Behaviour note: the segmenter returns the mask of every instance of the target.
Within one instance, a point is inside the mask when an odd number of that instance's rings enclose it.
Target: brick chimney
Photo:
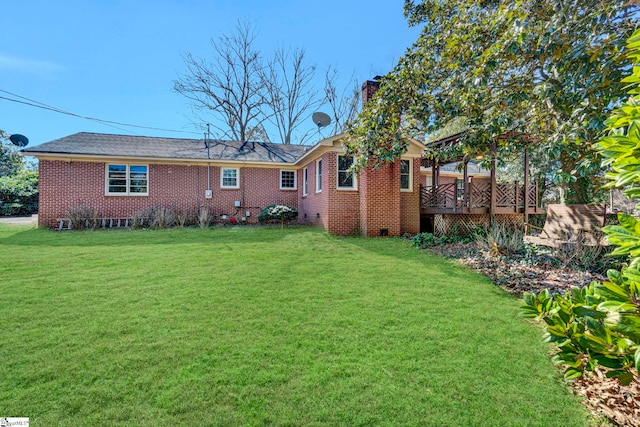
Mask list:
[[[375,76],[372,80],[368,80],[363,83],[362,88],[362,102],[363,106],[367,104],[374,94],[379,88],[379,80],[382,76]]]

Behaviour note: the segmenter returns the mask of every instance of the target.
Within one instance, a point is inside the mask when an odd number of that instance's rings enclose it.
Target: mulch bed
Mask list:
[[[606,279],[603,275],[575,268],[571,265],[558,266],[558,264],[542,258],[536,263],[527,262],[524,257],[499,255],[493,256],[476,243],[454,243],[430,247],[428,251],[447,257],[456,259],[463,264],[482,273],[507,292],[519,297],[525,292],[538,293],[546,288],[553,293],[563,293],[572,288],[586,285],[593,281],[602,281]],[[583,403],[598,420],[604,417],[614,425],[640,427],[640,380],[637,375],[629,386],[623,386],[615,379],[608,379],[601,371],[595,371],[592,375],[572,381],[573,391],[584,398]]]

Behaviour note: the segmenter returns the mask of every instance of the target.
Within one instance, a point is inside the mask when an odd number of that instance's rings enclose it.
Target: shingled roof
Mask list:
[[[189,139],[102,134],[81,132],[22,150],[25,154],[37,156],[46,154],[65,155],[144,158],[186,160],[207,160],[207,149],[202,139]],[[210,159],[215,160],[221,160],[245,162],[292,163],[305,153],[309,148],[304,146],[267,143],[210,140]]]

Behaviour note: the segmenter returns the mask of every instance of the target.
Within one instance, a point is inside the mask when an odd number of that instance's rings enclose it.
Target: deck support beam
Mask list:
[[[495,140],[491,145],[490,152],[490,207],[490,214],[494,215],[496,211],[497,190],[496,171],[496,152],[497,148]]]

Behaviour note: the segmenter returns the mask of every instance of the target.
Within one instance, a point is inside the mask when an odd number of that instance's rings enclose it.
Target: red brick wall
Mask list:
[[[420,159],[413,159],[412,190],[411,192],[401,191],[400,196],[400,233],[411,233],[415,234],[420,232]]]
[[[303,168],[297,171],[297,190],[280,190],[280,169],[257,168],[245,167],[240,169],[240,189],[220,189],[220,167],[211,167],[211,179],[212,199],[205,199],[204,195],[207,184],[207,168],[203,166],[149,164],[149,196],[105,196],[105,164],[98,162],[73,162],[40,160],[40,190],[39,225],[49,227],[57,226],[56,219],[67,217],[70,208],[85,207],[94,209],[106,218],[123,218],[153,206],[173,206],[188,208],[208,207],[218,219],[223,214],[240,218],[250,211],[247,222],[256,222],[261,208],[276,203],[297,207],[299,211],[299,222],[323,227],[333,234],[348,235],[360,232],[367,236],[378,236],[381,229],[386,228],[390,236],[397,236],[404,232],[418,232],[420,219],[419,202],[419,160],[414,161],[413,192],[400,192],[399,164],[393,164],[379,170],[364,170],[358,178],[358,190],[337,190],[337,153],[331,152],[323,154],[323,183],[321,192],[316,193],[316,160],[308,163],[308,195],[302,196]],[[240,208],[235,207],[236,200],[240,202]]]
[[[105,196],[105,164],[97,162],[75,162],[40,160],[39,165],[40,172],[39,201],[39,225],[49,227],[56,226],[56,219],[68,216],[69,209],[76,207],[87,207],[95,209],[104,217],[123,218],[150,207],[159,205],[166,206],[172,205],[184,208],[197,208],[204,206],[212,210],[216,216],[223,214],[243,216],[247,210],[251,211],[251,216],[247,218],[248,222],[256,222],[259,211],[269,204],[279,203],[297,207],[298,201],[298,190],[279,190],[280,169],[255,168],[240,168],[240,177],[241,189],[220,189],[220,167],[211,167],[211,188],[213,192],[213,199],[205,199],[204,195],[207,184],[207,168],[203,166],[149,164],[149,196]],[[241,208],[237,209],[234,205],[235,200],[241,201]]]
[[[369,237],[379,236],[384,228],[390,236],[399,236],[401,227],[400,206],[401,201],[400,194],[400,162],[385,165],[381,169],[366,168],[360,174],[360,198],[361,226],[362,234]]]
[[[325,154],[322,158],[323,179],[322,192],[316,192],[316,160],[312,161],[306,165],[308,172],[308,191],[306,196],[303,196],[302,186],[303,184],[303,169],[299,170],[298,178],[299,186],[299,221],[304,224],[320,226],[326,229],[328,225],[328,190],[327,161],[328,154]]]
[[[327,153],[324,157],[328,166],[327,171],[328,209],[328,224],[327,229],[330,233],[338,235],[351,235],[360,233],[360,216],[359,189],[351,190],[337,189],[337,153]]]
[[[212,178],[211,185],[213,191],[214,213],[217,216],[224,214],[240,218],[245,216],[247,210],[252,214],[246,218],[249,223],[257,222],[257,216],[264,207],[273,204],[282,204],[298,208],[298,190],[280,190],[280,169],[254,168],[240,168],[240,189],[220,189],[220,167],[211,167]],[[241,208],[235,208],[235,201],[240,201]],[[298,179],[297,186],[302,184]]]

